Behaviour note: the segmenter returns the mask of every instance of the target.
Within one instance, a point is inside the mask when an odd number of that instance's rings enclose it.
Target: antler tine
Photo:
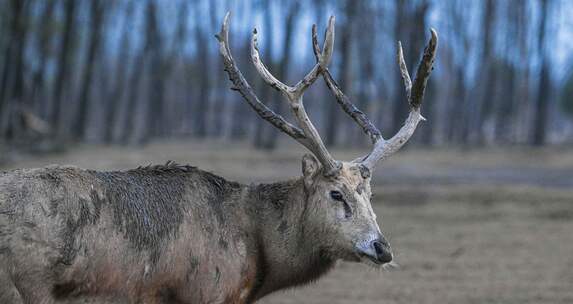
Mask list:
[[[319,58],[321,58],[305,76],[305,77],[294,86],[289,86],[280,81],[275,77],[272,74],[262,62],[258,47],[258,33],[255,27],[253,31],[251,42],[251,57],[252,61],[263,80],[268,84],[285,95],[290,101],[297,100],[299,96],[302,96],[305,90],[316,81],[320,75],[321,68],[326,68],[332,56],[334,43],[334,23],[335,19],[333,15],[330,17],[324,44],[324,51]]]
[[[253,29],[251,44],[251,57],[252,61],[256,68],[259,74],[263,79],[266,83],[277,90],[282,92],[288,96],[293,90],[293,88],[283,83],[273,76],[263,63],[260,57],[258,46],[257,30]]]
[[[334,44],[334,27],[335,17],[331,15],[327,28],[325,38],[323,45],[323,53],[318,56],[320,58],[310,72],[300,81],[295,86],[295,91],[299,94],[303,94],[306,89],[320,76],[321,71],[327,67],[332,57]],[[316,34],[316,24],[313,24],[312,29],[313,41],[314,45],[314,38]],[[316,42],[317,46],[318,48],[318,42]],[[313,44],[313,51],[315,48]]]
[[[411,89],[412,85],[409,73],[404,59],[402,45],[400,41],[398,41],[398,45],[397,56],[399,66],[401,74],[404,84],[407,98],[410,99],[411,93]]]
[[[318,44],[317,26],[313,24],[312,31],[312,36],[313,50],[318,63],[324,71],[327,67],[333,54],[334,40],[335,18],[333,15],[329,19],[328,27],[325,33],[325,38],[322,53]]]
[[[219,50],[223,58],[225,69],[234,85],[233,90],[237,90],[255,111],[263,118],[293,138],[304,146],[316,156],[323,166],[323,174],[327,176],[334,175],[340,170],[341,166],[330,154],[324,145],[316,129],[311,122],[304,108],[302,100],[302,92],[320,76],[319,69],[315,67],[301,82],[294,87],[286,85],[274,77],[264,65],[260,59],[257,44],[257,33],[254,29],[251,44],[251,57],[256,68],[265,82],[283,93],[288,100],[299,124],[300,128],[291,124],[260,102],[250,86],[237,67],[232,57],[228,43],[228,25],[229,13],[227,13],[220,33],[216,36],[220,45]]]
[[[318,63],[321,59],[321,54],[320,47],[318,43],[317,25],[313,23],[312,28],[312,38],[313,52]]]
[[[377,141],[371,153],[366,157],[362,163],[367,167],[371,169],[381,160],[383,160],[401,148],[409,139],[413,134],[419,122],[426,119],[420,113],[420,109],[428,79],[433,68],[433,64],[435,59],[438,41],[438,36],[435,30],[431,29],[431,37],[426,47],[422,58],[418,66],[416,75],[412,84],[404,61],[402,48],[399,42],[398,47],[397,58],[410,106],[410,112],[403,127],[393,137],[388,140],[381,139]]]
[[[424,51],[424,55],[419,64],[417,69],[416,76],[412,84],[412,88],[411,93],[409,100],[411,106],[415,108],[419,108],[423,100],[425,89],[431,72],[432,72],[435,59],[438,41],[438,37],[437,33],[434,28],[430,28],[431,37]]]
[[[299,128],[286,121],[283,117],[275,113],[260,101],[236,65],[231,53],[228,41],[228,24],[231,13],[227,13],[223,22],[220,33],[215,36],[219,42],[219,51],[222,57],[225,71],[228,73],[229,78],[233,84],[232,89],[238,91],[241,95],[260,117],[268,121],[276,127],[290,136],[297,141],[301,143],[306,140],[306,138],[303,131]]]

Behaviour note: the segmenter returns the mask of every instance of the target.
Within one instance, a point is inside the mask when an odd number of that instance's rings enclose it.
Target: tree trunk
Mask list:
[[[541,0],[541,16],[538,43],[538,49],[540,50],[541,60],[541,67],[539,85],[536,99],[531,144],[535,146],[543,146],[546,142],[546,130],[549,102],[550,83],[549,66],[549,61],[545,49],[547,25],[549,21],[548,14],[549,1],[545,0]]]
[[[90,23],[89,27],[90,31],[89,37],[90,37],[87,48],[87,53],[84,71],[80,87],[78,112],[72,126],[72,135],[75,140],[79,140],[85,138],[87,129],[89,125],[89,121],[88,112],[90,103],[92,83],[93,81],[94,67],[99,55],[102,41],[103,41],[102,36],[104,24],[105,10],[104,1],[100,0],[91,0],[90,5]]]
[[[172,74],[173,68],[187,63],[183,60],[185,46],[187,43],[188,32],[187,23],[189,19],[189,2],[182,2],[179,8],[177,26],[175,32],[175,38],[171,49],[170,54],[166,60],[168,61],[169,73]],[[186,119],[185,110],[185,98],[180,98],[180,96],[186,96],[191,87],[192,86],[184,86],[182,87],[174,87],[174,90],[177,97],[172,106],[166,114],[173,118],[165,121],[164,120],[165,128],[172,131],[180,128],[182,119]],[[187,78],[185,74],[183,74],[185,78]]]
[[[76,12],[77,0],[64,0],[64,31],[61,46],[59,53],[60,54],[56,68],[57,69],[54,87],[53,105],[49,120],[57,136],[61,136],[62,129],[64,125],[62,114],[62,106],[66,97],[64,95],[64,91],[66,87],[67,80],[71,79],[70,75],[72,72],[71,66],[72,62],[72,56],[71,56],[74,46],[73,38],[75,34]]]
[[[39,57],[39,65],[33,76],[30,101],[33,108],[38,111],[41,117],[48,117],[48,108],[49,102],[47,94],[44,87],[47,63],[50,55],[51,47],[52,35],[51,31],[53,30],[52,21],[53,21],[56,4],[56,0],[50,0],[45,3],[46,4],[42,13],[40,24],[38,43]]]
[[[194,129],[195,135],[199,138],[205,138],[207,135],[207,120],[210,98],[210,88],[211,90],[210,80],[208,76],[204,74],[209,70],[210,62],[209,49],[207,44],[212,41],[207,40],[205,32],[200,24],[195,24],[195,37],[196,41],[198,69],[195,73],[199,73],[198,80],[199,94],[195,107],[193,115]],[[195,16],[196,20],[200,20],[202,17],[202,12],[199,6],[202,2],[197,2],[197,7],[195,7]]]
[[[169,68],[163,58],[162,45],[162,38],[159,26],[159,21],[157,15],[157,8],[155,2],[149,1],[147,8],[147,12],[150,22],[147,29],[150,41],[150,73],[149,82],[147,87],[149,99],[148,98],[145,123],[146,127],[145,132],[139,136],[138,142],[142,143],[153,137],[165,135],[164,125],[163,125],[165,109],[164,95],[165,89],[165,81],[167,78]]]
[[[8,23],[8,28],[6,32],[7,36],[6,40],[6,46],[4,52],[4,62],[2,66],[2,73],[0,81],[0,138],[5,138],[5,130],[8,128],[11,109],[10,110],[9,90],[11,79],[13,76],[14,62],[13,60],[17,42],[17,35],[19,20],[23,10],[23,2],[16,0],[6,3],[8,14],[11,18]]]
[[[121,138],[121,142],[124,144],[128,144],[135,135],[135,126],[137,122],[136,117],[138,114],[137,104],[140,97],[140,84],[143,74],[146,62],[152,47],[153,38],[151,37],[150,28],[152,25],[151,14],[146,13],[144,22],[146,30],[144,34],[144,39],[143,46],[140,52],[137,56],[134,62],[134,67],[131,74],[128,87],[129,87],[129,91],[126,109],[124,112],[123,125],[123,132]]]
[[[339,63],[339,84],[343,92],[348,96],[352,96],[352,30],[353,26],[352,25],[356,15],[356,6],[357,4],[351,1],[346,1],[343,10],[347,22],[341,27],[340,50],[341,59]],[[340,137],[339,130],[339,126],[343,125],[342,114],[339,105],[335,102],[331,102],[328,107],[327,124],[325,135],[325,144],[328,146],[333,146],[338,143],[337,139]]]
[[[116,77],[111,93],[106,102],[106,116],[110,121],[104,125],[105,130],[104,141],[108,143],[114,142],[115,133],[122,122],[121,118],[122,110],[126,111],[124,93],[127,88],[126,86],[127,82],[129,63],[129,50],[131,47],[131,41],[130,37],[132,33],[133,19],[133,14],[135,1],[129,1],[126,7],[126,11],[120,40],[120,49],[115,72]]]
[[[483,143],[485,139],[484,130],[484,124],[491,114],[492,103],[494,96],[494,87],[496,83],[495,76],[495,71],[493,53],[494,26],[495,20],[496,3],[492,0],[487,0],[485,6],[482,22],[482,36],[481,40],[482,44],[481,48],[482,52],[479,65],[480,65],[479,82],[477,86],[479,98],[476,99],[476,103],[473,108],[472,122],[469,142],[474,145],[479,145]]]
[[[13,10],[13,17],[10,28],[10,39],[7,53],[8,55],[4,73],[2,77],[1,99],[2,113],[0,124],[0,137],[5,138],[8,143],[17,138],[22,130],[21,120],[23,107],[24,87],[24,51],[26,47],[28,29],[26,23],[29,17],[29,2],[17,0],[13,0],[12,6]]]

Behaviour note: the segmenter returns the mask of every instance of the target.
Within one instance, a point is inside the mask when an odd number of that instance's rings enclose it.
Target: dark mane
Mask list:
[[[265,202],[269,202],[276,208],[282,208],[288,201],[293,188],[299,186],[300,180],[298,179],[294,179],[286,182],[266,183],[251,185],[252,188],[257,197],[255,198],[259,201]]]
[[[230,181],[222,177],[208,171],[203,170],[198,168],[198,167],[187,164],[182,165],[170,160],[164,164],[160,165],[154,165],[140,166],[134,169],[130,169],[124,172],[130,173],[150,175],[163,175],[167,174],[190,173],[196,173],[201,175],[203,179],[218,190],[223,191],[225,186],[230,186],[234,188],[238,187],[241,185],[234,181]]]
[[[155,165],[150,164],[146,166],[140,166],[134,169],[127,170],[127,172],[134,173],[155,173],[159,174],[164,173],[177,173],[186,172],[201,171],[196,167],[188,164],[182,165],[175,162],[169,159],[165,164]]]

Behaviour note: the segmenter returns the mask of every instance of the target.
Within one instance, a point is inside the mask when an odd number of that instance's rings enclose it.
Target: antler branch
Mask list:
[[[401,74],[404,84],[407,98],[410,99],[412,83],[411,82],[410,76],[404,59],[402,45],[400,41],[398,41],[398,45],[397,56],[399,66]]]
[[[337,101],[342,108],[363,130],[370,138],[373,144],[381,137],[380,131],[373,125],[364,112],[357,108],[342,91],[339,86],[333,78],[330,72],[326,66],[322,66],[322,71],[323,77],[327,86],[335,96]],[[316,25],[313,25],[312,31],[313,49],[316,58],[319,63],[324,60],[322,53],[318,44],[317,32]],[[334,20],[332,16],[330,20]]]
[[[306,76],[293,87],[286,85],[273,76],[261,60],[257,43],[257,33],[256,28],[253,32],[251,43],[251,58],[258,72],[265,82],[282,93],[286,97],[293,112],[300,128],[290,124],[259,101],[252,89],[242,75],[236,65],[232,57],[228,43],[228,25],[229,13],[227,13],[220,33],[217,37],[219,41],[220,45],[219,49],[224,61],[225,69],[234,85],[234,89],[240,92],[243,97],[262,118],[270,122],[275,126],[292,137],[304,146],[316,156],[323,166],[323,173],[328,176],[337,174],[342,166],[330,154],[323,143],[316,129],[310,120],[305,110],[302,98],[305,90],[313,83],[314,83],[320,74],[320,64],[316,64]],[[331,50],[325,51],[325,58],[323,62],[328,62],[332,53],[332,49],[334,36],[330,34],[325,41],[324,47]]]
[[[426,119],[420,113],[420,109],[428,79],[433,68],[433,64],[435,59],[438,41],[438,37],[435,29],[430,29],[431,37],[425,49],[421,61],[418,66],[417,73],[412,84],[404,59],[401,43],[398,43],[398,48],[397,57],[409,104],[410,104],[410,112],[406,120],[404,125],[393,137],[388,140],[381,138],[376,142],[371,153],[365,157],[362,163],[367,167],[371,169],[380,161],[385,159],[398,150],[408,141],[413,134],[419,122]]]
[[[324,52],[320,55],[320,59],[316,65],[309,71],[305,77],[294,86],[290,86],[285,84],[272,75],[272,74],[262,62],[258,47],[258,33],[255,27],[253,31],[251,42],[251,58],[259,74],[267,84],[284,94],[289,101],[296,100],[303,94],[306,89],[316,81],[320,75],[321,67],[326,67],[330,61],[333,52],[334,40],[334,16],[330,16],[329,22],[324,43]]]
[[[231,54],[228,42],[228,27],[229,13],[227,13],[220,33],[216,35],[220,45],[219,49],[224,62],[225,70],[233,84],[233,90],[237,90],[254,110],[264,119],[299,142],[314,154],[323,166],[324,175],[335,175],[341,169],[341,164],[330,155],[304,108],[303,97],[305,90],[316,81],[321,74],[328,87],[335,96],[337,101],[342,108],[363,130],[370,138],[374,146],[371,152],[366,156],[358,159],[363,165],[372,170],[376,164],[401,148],[413,134],[419,122],[424,119],[420,113],[420,109],[428,79],[432,70],[436,54],[438,39],[437,33],[431,28],[431,36],[417,69],[416,76],[412,82],[404,59],[401,43],[398,42],[397,58],[411,112],[399,132],[387,141],[383,138],[380,131],[368,118],[365,113],[358,109],[341,90],[328,69],[328,64],[332,57],[334,42],[334,16],[330,17],[324,40],[322,52],[319,45],[316,24],[312,29],[312,37],[313,49],[317,62],[301,81],[294,86],[290,86],[285,84],[272,75],[261,60],[258,47],[256,28],[253,32],[251,43],[251,58],[258,72],[265,82],[283,94],[287,99],[299,126],[293,125],[261,103],[250,86],[237,67]]]
[[[238,91],[241,95],[260,117],[267,121],[299,142],[304,141],[305,136],[302,130],[288,122],[281,116],[277,114],[270,109],[258,99],[253,90],[237,67],[230,51],[228,40],[228,22],[230,14],[227,13],[224,20],[220,33],[215,36],[219,42],[219,51],[223,59],[224,68],[233,84],[232,90]]]
[[[422,102],[425,88],[432,69],[437,47],[437,34],[434,29],[431,29],[431,38],[424,52],[424,55],[419,65],[414,84],[412,84],[403,55],[402,45],[398,42],[397,58],[406,93],[411,109],[410,113],[404,125],[395,136],[386,141],[377,127],[373,125],[366,115],[354,105],[342,91],[327,68],[323,68],[322,72],[324,80],[328,87],[335,96],[337,101],[342,108],[362,129],[369,137],[374,146],[372,152],[368,155],[359,159],[365,166],[372,170],[377,162],[384,159],[395,152],[407,142],[414,132],[420,120],[425,120],[420,114],[420,106]],[[318,42],[316,26],[313,26],[313,49],[317,62],[321,60],[321,53]]]

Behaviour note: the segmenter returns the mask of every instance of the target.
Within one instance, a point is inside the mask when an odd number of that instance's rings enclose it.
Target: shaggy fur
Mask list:
[[[181,166],[170,162],[161,166],[142,167],[127,171],[101,172],[70,167],[56,167],[12,171],[0,174],[0,303],[54,303],[84,298],[115,297],[129,303],[251,303],[274,291],[306,283],[316,279],[331,269],[337,259],[358,260],[349,240],[375,225],[370,206],[361,206],[356,197],[370,197],[369,175],[365,179],[358,169],[345,165],[346,173],[334,180],[325,180],[315,159],[306,158],[304,177],[294,180],[270,184],[242,185],[190,166]],[[349,206],[340,205],[327,199],[329,189],[336,186],[349,197]],[[349,213],[348,207],[357,215],[351,220],[340,219],[339,213]]]

